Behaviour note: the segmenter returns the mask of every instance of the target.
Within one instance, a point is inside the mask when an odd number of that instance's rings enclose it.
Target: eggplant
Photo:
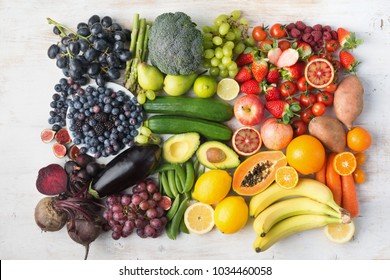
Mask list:
[[[98,173],[96,177],[92,180],[89,189],[89,193],[96,198],[102,198],[109,195],[118,193],[132,186],[148,177],[159,163],[161,156],[161,149],[159,145],[153,144],[149,144],[141,145],[137,144],[127,149],[118,155],[106,165],[104,169]]]

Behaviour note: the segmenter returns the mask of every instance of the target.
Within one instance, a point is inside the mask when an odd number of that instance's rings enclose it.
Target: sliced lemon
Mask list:
[[[295,187],[297,185],[299,177],[297,172],[294,167],[288,166],[284,166],[279,168],[278,168],[275,175],[275,180],[279,186],[285,189],[291,189]]]
[[[222,99],[227,101],[232,100],[238,96],[240,89],[238,82],[231,78],[225,78],[220,81],[219,82],[217,88],[217,95]]]
[[[214,226],[214,211],[213,207],[207,204],[200,202],[196,202],[188,207],[185,212],[184,217],[184,222],[188,229],[191,233],[200,234],[204,234],[211,231]]]
[[[345,243],[349,241],[353,238],[355,231],[355,227],[353,221],[349,222],[351,223],[341,224],[330,224],[324,227],[324,232],[326,236],[330,241],[341,244]]]

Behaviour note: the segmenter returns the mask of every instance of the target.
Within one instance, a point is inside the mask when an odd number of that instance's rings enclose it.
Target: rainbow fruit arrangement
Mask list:
[[[75,31],[48,18],[61,41],[49,47],[48,54],[65,75],[55,86],[49,121],[51,127],[42,130],[41,137],[45,143],[51,143],[56,156],[64,161],[63,165],[54,162],[39,170],[35,187],[45,196],[38,204],[35,211],[36,224],[44,231],[57,231],[66,225],[70,237],[87,248],[104,231],[110,231],[113,239],[125,238],[134,232],[142,238],[165,235],[175,240],[180,233],[205,234],[216,228],[224,234],[233,234],[244,228],[248,222],[253,223],[255,252],[263,252],[280,240],[301,231],[322,227],[330,240],[343,244],[354,236],[354,220],[360,212],[357,185],[365,182],[364,164],[372,139],[366,128],[353,125],[363,109],[363,84],[356,75],[358,63],[352,52],[362,41],[342,27],[333,30],[330,26],[318,24],[310,26],[300,21],[295,23],[251,26],[238,10],[230,14],[218,16],[211,25],[197,29],[189,16],[181,12],[161,14],[151,23],[135,14],[131,31],[113,22],[111,17],[92,16],[86,23],[79,23]],[[120,79],[124,87],[119,89],[111,84]],[[88,83],[95,79],[96,85]]]

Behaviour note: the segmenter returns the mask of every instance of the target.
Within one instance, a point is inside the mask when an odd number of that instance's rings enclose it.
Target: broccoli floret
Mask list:
[[[149,32],[149,40],[148,44],[149,58],[152,64],[165,74],[176,75],[185,75],[193,73],[200,67],[203,56],[203,39],[201,31],[196,28],[196,24],[192,22],[189,16],[182,12],[178,12],[174,13],[165,13],[158,16],[155,20]]]

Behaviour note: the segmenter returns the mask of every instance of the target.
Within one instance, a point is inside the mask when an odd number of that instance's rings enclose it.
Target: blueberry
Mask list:
[[[82,103],[78,101],[77,100],[74,104],[74,108],[77,109],[81,109],[82,107]]]
[[[138,131],[136,130],[132,130],[130,133],[131,136],[136,137],[138,135]]]
[[[84,132],[88,132],[91,128],[88,124],[84,123],[86,124],[83,124],[82,129]]]
[[[77,145],[80,145],[81,143],[81,139],[77,137],[76,136],[73,140],[73,143]]]
[[[104,109],[103,109],[105,113],[110,113],[112,110],[112,105],[110,104],[105,104],[104,107]]]
[[[61,126],[57,124],[55,124],[52,126],[52,130],[57,131],[59,131],[61,128]]]
[[[88,151],[89,150],[85,147],[81,147],[79,153],[82,154],[86,154]]]

